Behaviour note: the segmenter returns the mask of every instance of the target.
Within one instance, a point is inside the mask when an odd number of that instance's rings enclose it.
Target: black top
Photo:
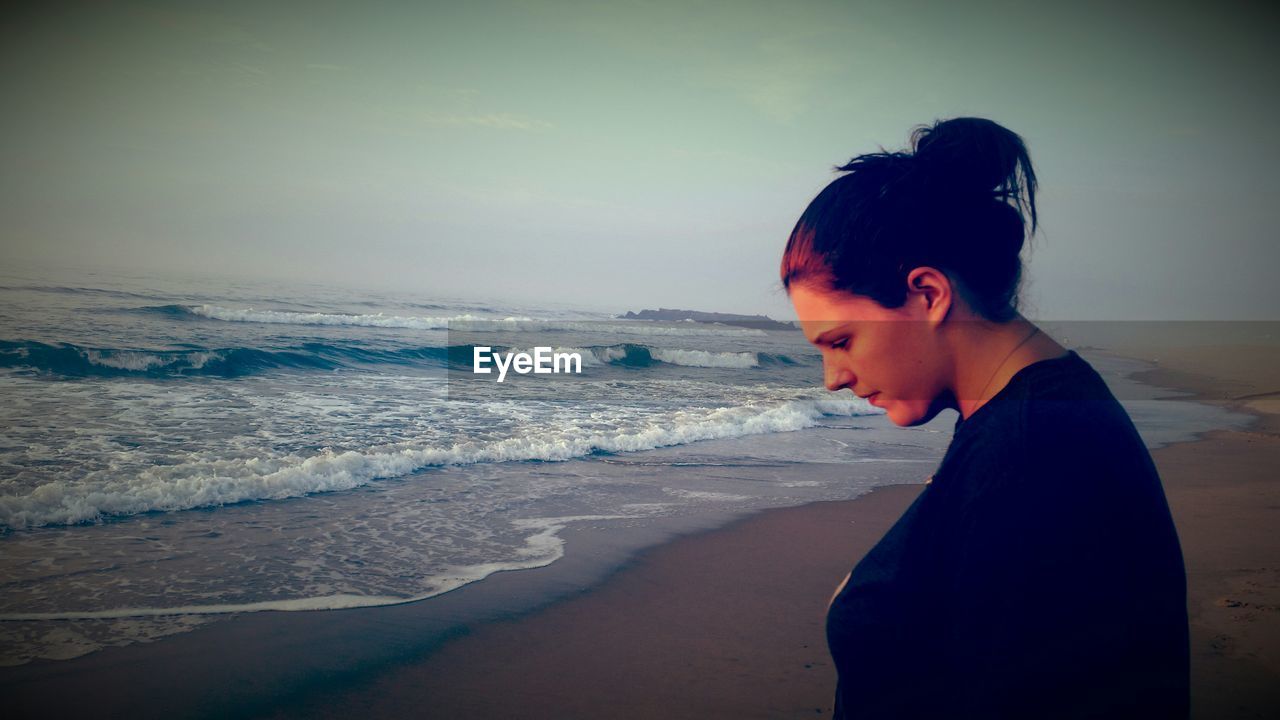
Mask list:
[[[1000,392],[965,420],[961,419],[934,479],[878,544],[858,563],[828,612],[827,636],[838,674],[836,718],[1186,718],[1188,714],[1189,658],[1185,573],[1179,543],[1157,472],[1130,419],[1095,370],[1073,351],[1066,356],[1037,362],[1020,370]]]

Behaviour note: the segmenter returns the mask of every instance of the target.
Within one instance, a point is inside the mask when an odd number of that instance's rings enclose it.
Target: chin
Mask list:
[[[900,427],[911,427],[920,425],[928,421],[916,416],[901,417],[892,411],[888,411],[886,414],[890,421],[894,424]]]
[[[910,403],[902,401],[895,401],[887,404],[885,408],[886,414],[890,421],[901,427],[912,427],[926,424],[933,420],[944,407],[940,407],[932,403],[922,407],[917,403]]]

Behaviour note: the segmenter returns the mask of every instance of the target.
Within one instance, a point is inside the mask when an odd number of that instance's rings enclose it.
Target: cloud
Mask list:
[[[269,76],[267,72],[261,68],[237,62],[234,62],[230,64],[236,68],[243,71],[260,77],[264,77]]]
[[[810,100],[815,97],[828,79],[838,74],[842,67],[833,52],[816,48],[815,35],[804,36],[772,37],[758,41],[749,52],[741,56],[717,58],[707,64],[695,81],[708,86],[724,88],[765,116],[778,122],[787,123],[804,114],[809,108]]]
[[[626,63],[641,67],[663,68],[696,90],[727,97],[767,120],[787,126],[824,102],[831,88],[842,91],[841,79],[847,76],[860,52],[873,59],[884,45],[892,42],[883,31],[865,18],[867,11],[845,9],[842,4],[794,3],[771,3],[754,0],[709,0],[697,3],[659,3],[638,1],[562,9],[553,18],[561,32],[573,31],[609,49],[616,65]]]
[[[536,131],[549,129],[554,126],[547,122],[525,116],[507,113],[488,113],[466,114],[444,113],[425,113],[418,118],[429,125],[443,127],[479,127],[502,130]]]

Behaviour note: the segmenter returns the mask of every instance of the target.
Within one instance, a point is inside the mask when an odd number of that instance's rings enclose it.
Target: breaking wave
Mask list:
[[[674,327],[654,324],[648,321],[611,320],[607,321],[537,319],[530,317],[490,317],[468,314],[445,316],[406,316],[377,314],[357,314],[263,310],[251,308],[232,308],[216,305],[203,304],[194,306],[172,305],[143,308],[151,312],[231,322],[307,325],[352,326],[426,330],[450,330],[470,332],[528,332],[549,331],[572,332],[603,332],[627,335],[662,336],[702,336],[706,335],[759,336],[766,334],[763,330],[713,324],[696,324]]]
[[[50,344],[32,341],[0,341],[0,367],[66,377],[92,377],[139,376],[156,378],[197,376],[238,377],[271,370],[306,371],[384,365],[469,369],[473,363],[475,344],[402,348],[390,350],[373,349],[354,344],[308,343],[286,348],[221,348],[141,349],[91,348],[68,343]],[[701,368],[755,368],[764,365],[795,364],[789,356],[750,352],[721,352],[653,347],[635,343],[581,348],[555,348],[553,352],[578,352],[587,366],[649,367],[667,365]],[[508,351],[500,346],[493,350]]]
[[[797,430],[814,426],[823,416],[852,416],[878,412],[859,399],[835,397],[786,401],[769,405],[742,405],[709,410],[680,411],[640,427],[588,433],[572,427],[491,441],[472,441],[445,447],[397,447],[341,452],[326,450],[306,458],[294,455],[262,458],[202,460],[149,467],[130,477],[78,478],[75,483],[60,480],[43,484],[26,493],[0,495],[0,527],[19,529],[41,526],[74,524],[157,511],[176,511],[256,500],[277,500],[325,492],[349,490],[383,479],[402,477],[427,467],[513,461],[562,461],[594,454],[639,451],[700,441]]]
[[[442,364],[448,361],[452,348],[424,348],[394,351],[381,351],[311,342],[295,348],[271,349],[247,348],[201,348],[157,350],[92,348],[66,343],[55,343],[0,341],[0,367],[66,377],[91,377],[140,376],[157,378],[192,376],[238,377],[268,370],[282,369],[303,370],[329,370],[357,364],[390,363],[406,364],[424,360],[434,364]]]

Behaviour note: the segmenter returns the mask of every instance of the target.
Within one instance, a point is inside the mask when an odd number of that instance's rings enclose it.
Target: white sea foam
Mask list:
[[[591,350],[593,355],[599,362],[608,363],[626,358],[626,349],[622,346],[610,346]]]
[[[283,499],[316,493],[354,489],[379,479],[401,477],[426,467],[529,460],[562,461],[596,452],[631,452],[708,440],[796,430],[813,426],[824,415],[850,416],[877,412],[862,400],[834,397],[678,411],[633,427],[590,433],[575,427],[548,429],[491,441],[474,441],[445,446],[400,446],[362,451],[325,451],[306,457],[296,455],[222,459],[199,459],[147,467],[134,474],[59,480],[44,483],[25,493],[0,495],[0,526],[16,528],[95,521],[106,517],[224,505],[251,500]]]
[[[127,607],[93,611],[14,613],[0,614],[0,621],[100,620],[188,615],[215,615],[272,611],[288,612],[347,609],[395,605],[416,602],[440,595],[489,576],[496,572],[544,567],[564,556],[564,540],[557,534],[573,522],[625,519],[637,517],[633,515],[580,515],[557,517],[520,519],[511,523],[518,529],[530,532],[524,546],[514,550],[515,559],[503,562],[491,562],[451,568],[436,578],[431,591],[410,596],[389,596],[338,594],[241,603],[194,604],[169,607]]]
[[[651,357],[659,361],[670,364],[691,367],[716,368],[750,368],[759,366],[758,356],[753,352],[717,352],[698,350],[692,350],[657,348],[650,348]]]
[[[91,364],[121,370],[145,372],[153,369],[181,365],[193,369],[201,369],[209,362],[223,359],[221,354],[215,352],[201,351],[182,353],[173,353],[155,354],[142,351],[117,351],[105,352],[97,350],[82,350],[81,355]]]
[[[222,321],[284,324],[354,326],[433,330],[448,329],[471,332],[559,331],[654,336],[741,335],[766,335],[763,330],[716,325],[696,327],[669,327],[637,321],[585,321],[537,319],[529,317],[487,317],[468,314],[449,316],[403,316],[375,314],[308,313],[283,311],[230,308],[216,305],[204,304],[187,308],[192,314]]]
[[[752,499],[748,496],[721,492],[692,490],[677,488],[665,487],[661,489],[666,493],[689,500],[706,500],[720,502],[738,502]]]
[[[431,330],[448,328],[450,322],[461,322],[487,319],[478,316],[466,315],[447,317],[413,316],[400,316],[377,314],[304,313],[282,311],[228,308],[214,305],[204,304],[188,308],[192,314],[212,319],[227,321],[281,324],[355,326]],[[506,320],[526,320],[529,318],[507,318]]]

